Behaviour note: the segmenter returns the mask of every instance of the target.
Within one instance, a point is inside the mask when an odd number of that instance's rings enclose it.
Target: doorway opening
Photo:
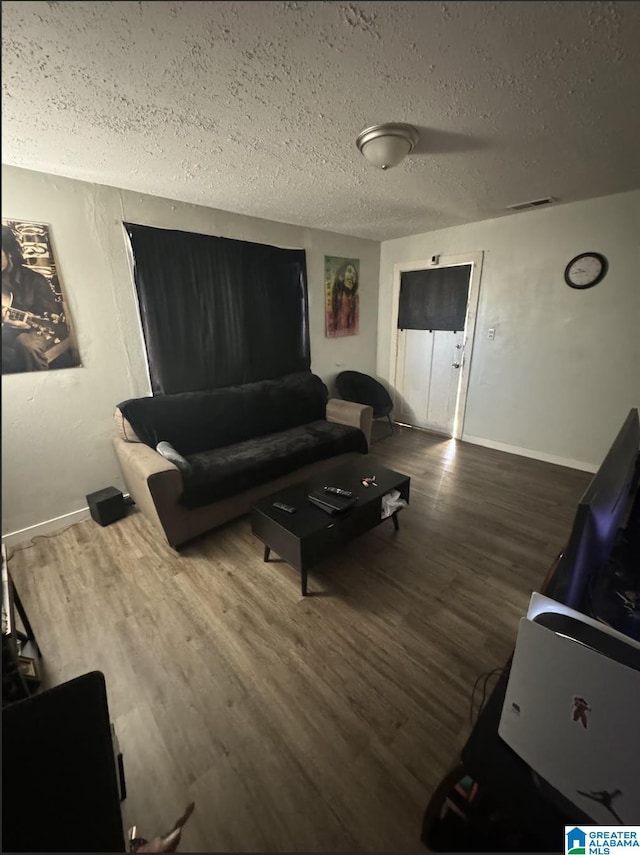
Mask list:
[[[483,252],[463,255],[435,257],[428,261],[397,264],[394,269],[390,375],[394,391],[394,419],[398,422],[460,439],[463,433],[467,393],[478,304]]]

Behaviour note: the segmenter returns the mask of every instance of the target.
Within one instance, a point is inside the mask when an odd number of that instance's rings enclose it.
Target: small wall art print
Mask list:
[[[51,243],[49,225],[16,220],[2,219],[2,375],[80,366],[80,361],[67,310],[65,306]]]
[[[359,277],[360,263],[358,259],[329,256],[325,256],[325,301],[326,337],[350,336],[359,334]]]

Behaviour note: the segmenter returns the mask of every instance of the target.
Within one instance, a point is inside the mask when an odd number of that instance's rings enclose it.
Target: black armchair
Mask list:
[[[390,417],[393,409],[393,402],[388,392],[382,384],[370,376],[356,371],[343,371],[336,378],[336,386],[338,393],[343,400],[367,405],[373,407],[373,419],[386,418],[390,427],[390,436],[393,432],[393,424]]]

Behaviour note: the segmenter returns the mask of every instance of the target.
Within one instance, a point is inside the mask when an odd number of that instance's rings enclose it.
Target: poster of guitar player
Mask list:
[[[326,337],[335,337],[357,335],[359,331],[359,272],[360,262],[356,259],[329,256],[325,256],[325,301]]]
[[[47,225],[2,219],[2,375],[8,374],[76,367],[80,362],[63,298]]]

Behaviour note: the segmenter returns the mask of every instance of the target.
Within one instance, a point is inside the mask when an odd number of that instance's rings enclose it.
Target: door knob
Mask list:
[[[457,362],[453,362],[455,363],[452,363],[452,367],[458,369],[461,367],[461,363]]]

